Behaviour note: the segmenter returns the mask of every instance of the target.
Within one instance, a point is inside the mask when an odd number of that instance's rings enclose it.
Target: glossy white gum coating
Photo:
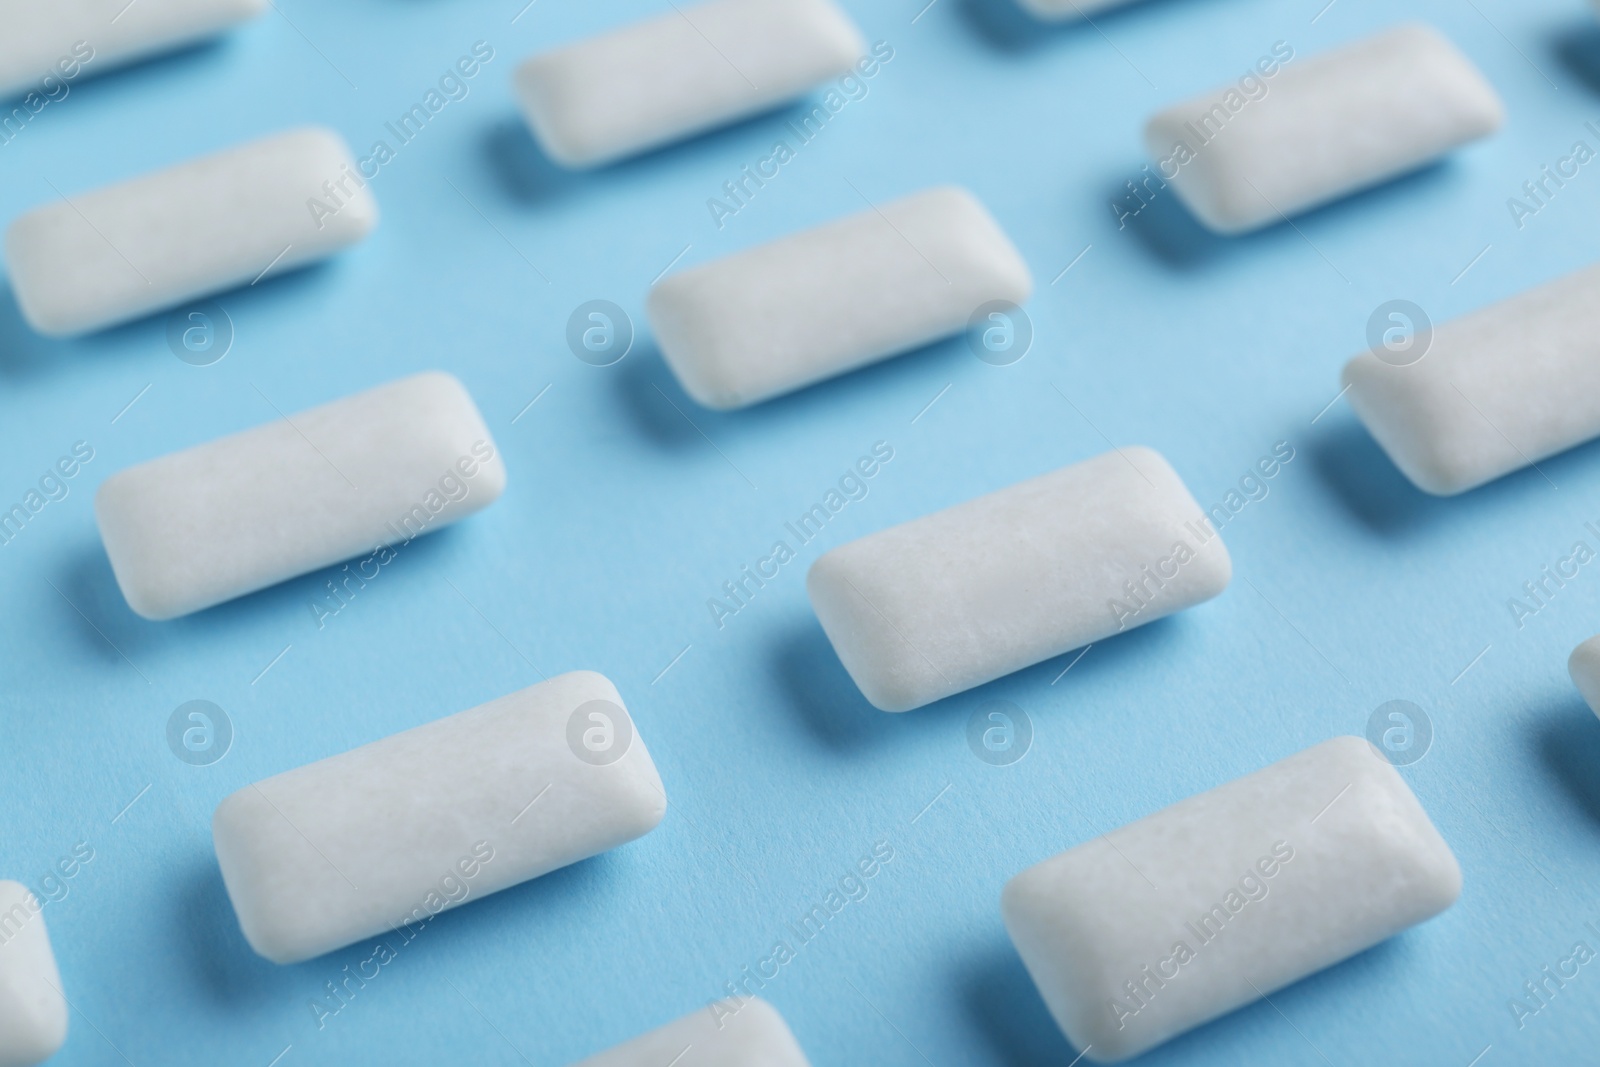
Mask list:
[[[65,1043],[68,1027],[68,1007],[42,912],[44,904],[24,886],[14,881],[0,881],[0,1067],[32,1067],[54,1055]]]
[[[965,189],[940,186],[668,276],[651,289],[647,312],[665,359],[685,389],[699,404],[724,410],[748,406],[922,346],[965,329],[978,308],[995,301],[1019,306],[1032,292],[1032,279],[1026,263],[983,205]]]
[[[1362,738],[1338,737],[1104,835],[1026,870],[1006,885],[1002,899],[1002,917],[1046,1004],[1068,1038],[1093,1061],[1124,1060],[1346,958],[1447,909],[1461,892],[1461,871],[1449,848],[1396,770]]]
[[[417,929],[441,912],[624,844],[649,832],[665,817],[666,799],[656,770],[611,681],[593,672],[572,672],[476,707],[245,787],[221,801],[213,817],[213,838],[225,885],[248,942],[259,954],[277,963],[295,963],[400,928]],[[602,729],[621,754],[604,763],[578,757],[585,733]]]
[[[451,375],[434,372],[403,379],[120,471],[101,484],[94,501],[98,524],[115,576],[132,610],[148,619],[163,620],[191,613],[344,560],[363,555],[367,559],[339,581],[365,582],[399,549],[378,550],[444,527],[490,505],[504,489],[506,473],[488,430],[466,389]]]
[[[1223,234],[1237,234],[1266,226],[1424,166],[1453,149],[1496,131],[1505,111],[1495,91],[1478,70],[1448,39],[1428,25],[1412,22],[1307,59],[1292,59],[1267,78],[1252,70],[1241,80],[1176,105],[1152,117],[1145,130],[1145,144],[1160,174],[1204,225]]]
[[[1217,596],[1231,580],[1230,555],[1179,477],[1159,452],[1134,446],[1114,451],[845,544],[826,553],[812,565],[806,582],[812,605],[837,654],[867,699],[882,711],[908,711]]]
[[[0,72],[0,98],[33,90],[43,97],[60,97],[59,85],[119,67],[147,56],[193,44],[257,16],[268,8],[268,0],[139,0],[132,4],[123,0],[0,0]]]
[[[532,57],[518,66],[514,85],[530,127],[549,157],[568,167],[592,167],[618,160],[775,107],[851,70],[867,48],[858,30],[833,0],[714,0],[696,5],[678,5],[675,11]]]
[[[106,328],[316,262],[361,241],[377,223],[377,205],[342,137],[322,128],[304,128],[255,141],[90,192],[67,191],[64,198],[26,212],[11,224],[5,238],[6,263],[19,307],[30,326],[47,336],[68,337]]]
[[[1439,496],[1462,493],[1600,435],[1600,267],[1591,266],[1435,327],[1426,354],[1416,361],[1370,351],[1349,360],[1342,373],[1350,404],[1397,467],[1422,490]]]

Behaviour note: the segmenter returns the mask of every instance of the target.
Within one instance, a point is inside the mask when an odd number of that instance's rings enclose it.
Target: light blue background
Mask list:
[[[521,56],[669,7],[654,0],[539,0],[513,25],[521,0],[285,0],[222,43],[79,83],[0,152],[0,217],[140,172],[299,123],[327,123],[364,150],[480,38],[496,59],[375,181],[384,221],[369,242],[329,264],[221,297],[239,334],[226,360],[200,369],[172,357],[160,317],[72,344],[32,336],[0,291],[0,500],[9,505],[80,438],[95,460],[1,555],[0,873],[32,883],[80,840],[96,853],[46,914],[74,1012],[63,1064],[258,1064],[369,1062],[562,1065],[687,1012],[720,992],[881,838],[897,858],[767,989],[817,1064],[1063,1065],[1072,1059],[1004,935],[997,904],[1004,879],[1046,856],[1338,733],[1358,733],[1380,702],[1404,697],[1429,711],[1437,736],[1428,757],[1403,772],[1460,858],[1467,888],[1442,917],[1150,1054],[1151,1064],[1463,1064],[1578,1062],[1591,1055],[1600,1012],[1600,963],[1518,1030],[1507,1001],[1600,919],[1600,726],[1566,678],[1568,650],[1600,628],[1600,562],[1518,629],[1505,603],[1600,520],[1600,447],[1582,449],[1453,501],[1426,498],[1401,478],[1340,401],[1315,424],[1378,303],[1408,297],[1441,321],[1593,261],[1600,163],[1591,164],[1519,232],[1505,201],[1600,119],[1600,32],[1579,0],[1338,0],[1314,22],[1323,0],[1158,0],[1069,29],[1033,28],[999,0],[896,0],[844,0],[870,39],[890,42],[896,57],[783,173],[719,232],[704,202],[772,145],[788,110],[596,174],[561,174],[542,161],[520,122],[507,83]],[[443,916],[320,1032],[306,1002],[370,945],[284,969],[253,956],[239,933],[210,848],[209,813],[234,788],[578,667],[606,672],[628,700],[673,801],[664,825],[639,843]],[[1096,646],[1061,680],[1065,657],[904,717],[877,713],[857,694],[812,617],[803,572],[821,549],[1105,450],[1105,439],[1158,447],[1208,506],[1282,440],[1297,457],[1224,532],[1237,577],[1225,595],[1181,616]],[[453,371],[475,395],[509,463],[510,488],[490,511],[415,544],[320,632],[308,607],[327,575],[311,575],[189,619],[156,625],[132,616],[117,591],[91,516],[92,489],[118,468],[275,417],[256,390],[290,412],[429,367]],[[1033,352],[1006,369],[981,364],[958,339],[740,414],[700,410],[676,386],[649,340],[643,294],[675,256],[695,264],[863,207],[942,181],[968,185],[1012,234],[1036,275]],[[1506,98],[1507,128],[1427,172],[1243,240],[1205,235],[1168,193],[1120,231],[1109,204],[1144,162],[1138,131],[1156,108],[1238,76],[1281,39],[1302,58],[1405,17],[1427,18],[1462,46]],[[805,553],[719,631],[704,603],[879,439],[896,457]],[[568,313],[592,298],[614,299],[634,317],[641,340],[620,365],[591,368],[564,347]],[[168,752],[163,727],[176,705],[199,697],[228,710],[238,735],[225,760],[197,770]],[[1020,765],[986,767],[966,747],[968,715],[994,697],[1027,709],[1038,736]]]

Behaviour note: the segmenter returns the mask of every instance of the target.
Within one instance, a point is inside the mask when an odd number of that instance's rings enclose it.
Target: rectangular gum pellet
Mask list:
[[[673,1022],[582,1061],[572,1067],[719,1067],[809,1067],[809,1062],[778,1010],[757,997],[715,1002]]]
[[[1241,79],[1154,115],[1145,129],[1145,146],[1183,202],[1209,228],[1228,235],[1256,229],[1416,169],[1459,146],[1494,132],[1502,123],[1504,108],[1490,83],[1450,41],[1428,25],[1413,22],[1305,60],[1284,60],[1284,41]]]
[[[630,842],[654,829],[665,815],[666,801],[656,769],[614,686],[602,674],[571,672],[496,700],[245,787],[220,802],[211,825],[223,879],[246,939],[257,953],[279,964],[299,962],[390,931],[413,934],[438,913]]]
[[[44,904],[22,884],[14,881],[0,881],[0,1065],[7,1067],[30,1067],[52,1057],[64,1044],[68,1029],[68,1008],[61,979],[42,912]]]
[[[268,0],[137,0],[136,4],[123,0],[0,0],[0,22],[7,30],[0,38],[0,98],[35,88],[41,95],[55,91],[53,85],[41,84],[46,77],[67,83],[81,75],[92,75],[154,54],[203,40],[264,12]]]
[[[798,97],[827,80],[849,74],[867,48],[853,22],[830,0],[711,0],[532,57],[518,67],[514,84],[529,124],[550,158],[570,167],[598,166],[758,113]]]
[[[1448,908],[1459,895],[1462,874],[1452,853],[1396,770],[1364,739],[1340,736],[1073,848],[1019,874],[1006,885],[1001,905],[1006,926],[1039,991],[1066,1036],[1092,1060],[1109,1063],[1129,1058],[1363,950]]]
[[[834,548],[813,563],[806,584],[817,617],[844,665],[868,701],[886,712],[911,710],[1217,596],[1232,577],[1228,551],[1174,470],[1158,452],[1138,447],[1116,450]]]
[[[97,491],[95,509],[102,538],[119,586],[133,611],[157,621],[188,614],[359,555],[368,557],[341,580],[363,582],[419,534],[436,530],[489,506],[505,488],[505,470],[481,416],[462,383],[447,374],[435,372],[413,376],[120,471],[106,480]]]
[[[701,404],[723,410],[747,406],[915,348],[960,331],[980,308],[989,303],[1022,304],[1032,292],[1032,279],[1026,263],[984,206],[965,189],[940,186],[670,276],[652,287],[647,310],[664,357],[688,393]]]
[[[1588,639],[1577,646],[1569,657],[1568,666],[1570,676],[1590,709],[1600,716],[1600,635]]]
[[[343,139],[321,128],[303,128],[252,142],[95,191],[70,195],[19,216],[7,231],[5,249],[12,286],[25,319],[35,330],[50,336],[73,336],[132,321],[145,315],[315,262],[362,240],[377,222],[377,207]]]
[[[1365,352],[1346,363],[1342,378],[1352,407],[1395,464],[1420,489],[1439,496],[1464,492],[1600,435],[1600,266],[1591,266],[1431,329],[1424,341],[1414,312],[1397,312],[1385,326],[1396,329],[1396,347]]]

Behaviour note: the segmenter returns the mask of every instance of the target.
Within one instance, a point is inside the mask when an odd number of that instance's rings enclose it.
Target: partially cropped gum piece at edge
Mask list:
[[[710,1003],[679,1019],[584,1060],[571,1067],[702,1067],[810,1067],[809,1062],[782,1016],[772,1005],[756,997],[743,997]]]
[[[23,885],[14,881],[0,881],[0,1067],[33,1067],[54,1055],[65,1044],[68,1028],[68,1005],[43,914],[44,903]]]
[[[1352,408],[1401,472],[1423,491],[1437,495],[1460,494],[1600,436],[1600,266],[1589,266],[1436,326],[1412,321],[1417,311],[1397,311],[1382,326],[1396,330],[1393,348],[1387,342],[1349,360],[1342,377]]]
[[[515,87],[527,120],[544,151],[558,163],[571,167],[598,167],[773,108],[873,60],[858,29],[832,0],[710,0],[694,5],[676,5],[665,14],[533,56],[516,68]]]

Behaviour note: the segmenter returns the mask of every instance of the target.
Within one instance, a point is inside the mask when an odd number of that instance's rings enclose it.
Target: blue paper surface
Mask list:
[[[542,159],[518,117],[508,79],[522,56],[670,7],[656,1],[284,0],[221,42],[76,83],[0,149],[0,217],[259,135],[313,121],[339,130],[362,155],[479,40],[495,57],[374,180],[384,220],[368,242],[330,263],[220,296],[237,334],[225,359],[200,368],[173,357],[162,316],[69,344],[35,337],[0,291],[0,502],[9,507],[80,440],[95,457],[1,552],[0,872],[39,891],[74,1014],[61,1064],[569,1063],[720,997],[877,844],[895,856],[765,987],[817,1064],[1064,1065],[1073,1059],[1007,941],[997,906],[1003,881],[1035,861],[1336,734],[1359,733],[1384,701],[1413,700],[1432,720],[1432,750],[1402,771],[1463,864],[1465,893],[1442,917],[1150,1053],[1148,1064],[1585,1062],[1600,1028],[1600,963],[1518,1018],[1510,1003],[1600,924],[1600,726],[1566,678],[1567,652],[1600,628],[1600,563],[1589,563],[1530,616],[1507,605],[1581,541],[1599,550],[1600,447],[1587,446],[1454,500],[1429,499],[1403,480],[1337,396],[1339,372],[1384,300],[1413,299],[1440,322],[1593,261],[1600,162],[1586,165],[1518,227],[1506,202],[1600,124],[1600,29],[1578,1],[1157,0],[1068,29],[1033,26],[1001,0],[844,1],[871,41],[887,41],[894,59],[720,228],[707,201],[785,138],[792,107],[597,173],[565,174]],[[442,916],[332,1012],[311,1007],[373,954],[365,944],[290,968],[256,958],[239,934],[210,846],[211,809],[242,785],[580,667],[603,671],[620,686],[672,798],[665,824],[640,842]],[[1105,450],[1108,441],[1159,448],[1209,507],[1283,441],[1295,456],[1222,530],[1237,573],[1225,595],[1192,611],[901,717],[867,706],[837,661],[805,601],[804,568],[827,547]],[[488,512],[413,544],[332,618],[312,610],[330,574],[314,574],[179,622],[143,622],[123,604],[93,524],[92,490],[119,468],[274,417],[378,383],[432,367],[456,373],[478,400],[510,468],[509,490]],[[1031,352],[1005,368],[982,363],[960,338],[738,414],[703,411],[677,387],[650,340],[643,299],[653,278],[935,183],[972,188],[1013,237],[1036,274]],[[1141,124],[1162,106],[1238,77],[1281,40],[1302,58],[1412,16],[1438,25],[1486,72],[1509,106],[1505,130],[1418,174],[1244,239],[1206,235],[1167,191],[1120,226],[1114,205],[1142,175]],[[707,605],[879,441],[894,457],[810,545],[719,629]],[[595,368],[567,349],[568,316],[595,298],[624,307],[639,336],[621,363]],[[174,708],[197,698],[223,707],[236,734],[225,759],[196,767],[174,758],[165,733]],[[1024,708],[1035,735],[1021,762],[994,768],[968,749],[968,719],[992,699]],[[94,859],[42,881],[76,846]]]

